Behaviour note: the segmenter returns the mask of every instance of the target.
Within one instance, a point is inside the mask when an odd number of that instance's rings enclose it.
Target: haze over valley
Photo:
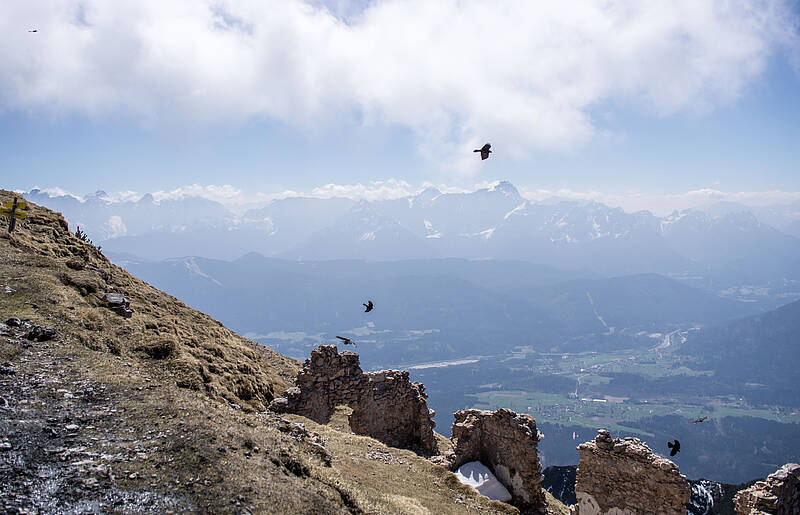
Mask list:
[[[405,368],[428,387],[440,427],[449,427],[449,414],[465,407],[508,408],[536,415],[548,437],[541,445],[544,465],[575,464],[574,445],[600,425],[657,443],[674,433],[703,452],[686,453],[680,465],[691,477],[711,477],[734,483],[768,473],[781,456],[796,455],[800,404],[794,390],[797,371],[793,326],[800,296],[800,239],[759,221],[751,209],[724,206],[678,211],[662,218],[646,211],[630,213],[595,202],[524,200],[510,183],[502,182],[471,193],[445,194],[429,189],[407,198],[371,202],[346,199],[288,198],[236,216],[212,201],[194,198],[157,202],[146,196],[135,202],[111,202],[98,195],[83,200],[34,192],[28,196],[62,210],[73,225],[81,225],[107,255],[131,272],[222,321],[227,326],[282,353],[303,360],[316,345],[338,343],[337,334],[356,340],[362,364],[368,369]],[[739,437],[745,430],[771,435],[759,447]],[[114,219],[127,230],[126,235],[104,233]],[[372,298],[377,308],[367,315],[358,306]],[[694,427],[690,420],[707,414],[711,423]],[[179,229],[160,223],[178,214]],[[784,340],[774,338],[775,329],[787,332]]]

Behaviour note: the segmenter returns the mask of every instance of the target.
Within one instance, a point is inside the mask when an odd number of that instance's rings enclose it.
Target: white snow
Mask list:
[[[591,221],[594,230],[594,234],[590,235],[590,239],[597,239],[603,236],[603,235],[600,231],[600,226],[597,222],[595,218],[593,217]]]
[[[429,220],[423,220],[426,230],[430,233],[425,237],[428,238],[441,238],[441,232],[438,231],[434,232],[433,225]]]
[[[494,228],[494,227],[480,232],[477,234],[481,236],[485,239],[490,239],[492,236],[496,228]]]
[[[491,471],[486,466],[479,462],[475,461],[464,464],[455,472],[456,476],[459,480],[463,484],[473,487],[481,494],[491,499],[506,502],[511,500],[512,496],[505,487],[499,482]]]
[[[523,202],[504,215],[504,219],[508,219],[512,214],[518,211],[525,209],[525,203]]]
[[[197,264],[194,258],[189,258],[183,263],[186,269],[195,274],[208,279],[214,283],[221,286],[222,285],[219,281],[205,273],[200,268]]]

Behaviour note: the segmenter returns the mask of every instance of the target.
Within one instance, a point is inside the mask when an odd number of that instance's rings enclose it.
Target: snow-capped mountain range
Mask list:
[[[443,193],[432,187],[405,198],[369,202],[340,198],[285,198],[237,216],[216,201],[193,197],[157,202],[149,194],[136,201],[113,202],[101,191],[82,200],[69,196],[52,196],[36,189],[24,195],[31,200],[62,212],[73,228],[79,224],[98,245],[115,254],[125,253],[152,260],[191,255],[230,260],[253,251],[269,256],[310,261],[336,259],[390,260],[452,257],[530,261],[568,269],[585,269],[603,275],[655,272],[698,283],[719,291],[768,288],[775,294],[783,292],[792,300],[791,291],[800,290],[800,239],[759,221],[752,209],[728,203],[711,206],[706,210],[690,209],[659,217],[646,210],[632,213],[600,203],[556,199],[536,201],[524,199],[509,181],[469,193]],[[778,212],[791,212],[791,205],[757,210],[776,221]]]

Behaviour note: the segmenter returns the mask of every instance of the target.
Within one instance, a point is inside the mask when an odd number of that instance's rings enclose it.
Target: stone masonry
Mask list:
[[[736,513],[742,515],[780,514],[795,515],[800,514],[800,465],[795,463],[788,463],[769,476],[763,481],[759,481],[750,487],[738,492],[734,498]]]
[[[453,470],[468,462],[479,461],[490,468],[499,481],[508,489],[512,496],[512,504],[519,508],[522,513],[546,513],[546,503],[544,493],[541,487],[542,476],[537,446],[543,436],[538,430],[534,418],[525,414],[519,414],[507,409],[500,409],[494,412],[472,409],[456,412],[452,428],[453,456],[448,456],[449,466]]]
[[[350,427],[353,433],[370,436],[390,446],[406,448],[427,456],[439,454],[433,431],[435,424],[432,419],[434,412],[427,407],[425,388],[421,383],[411,382],[407,371],[385,370],[373,373],[366,373],[361,370],[358,354],[345,350],[338,352],[336,345],[322,345],[313,350],[296,379],[296,387],[287,389],[287,397],[275,399],[271,404],[272,410],[295,413],[307,417],[319,423],[327,423],[338,405],[347,405],[353,410],[350,416]]]
[[[609,514],[618,515],[630,515],[643,513],[684,515],[691,491],[689,484],[675,463],[654,453],[648,446],[636,438],[611,438],[609,431],[601,429],[594,441],[586,442],[577,447],[580,453],[576,484],[577,504],[573,511],[581,515]]]

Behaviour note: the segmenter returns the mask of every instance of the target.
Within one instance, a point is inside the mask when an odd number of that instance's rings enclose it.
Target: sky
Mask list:
[[[800,200],[800,0],[658,1],[489,2],[473,0],[330,0],[194,0],[163,2],[156,0],[5,0],[0,10],[0,187],[14,189],[55,188],[80,195],[101,189],[123,198],[153,192],[175,195],[196,194],[236,204],[288,194],[341,195],[382,198],[412,193],[431,183],[445,190],[467,190],[507,179],[532,199],[553,195],[601,200],[624,207],[660,210],[723,199],[760,204]],[[491,141],[493,156],[482,162],[471,150]]]

